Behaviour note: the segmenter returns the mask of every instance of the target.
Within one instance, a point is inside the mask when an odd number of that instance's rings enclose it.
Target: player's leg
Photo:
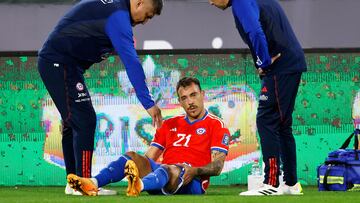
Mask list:
[[[127,193],[128,196],[138,196],[141,191],[147,191],[151,194],[170,194],[174,193],[181,187],[182,183],[182,174],[184,173],[184,169],[182,167],[173,165],[157,165],[149,158],[151,166],[153,171],[141,179],[140,179],[139,175],[139,170],[136,166],[132,161],[127,162],[125,171],[129,182]],[[157,167],[152,167],[155,165]]]
[[[93,178],[84,178],[77,176],[73,174],[68,176],[68,181],[72,187],[84,194],[92,196],[96,195],[97,189],[110,183],[118,182],[124,178],[125,174],[126,164],[130,162],[134,163],[134,167],[139,171],[136,175],[142,177],[151,172],[151,166],[147,157],[138,154],[134,152],[128,152],[123,155],[119,157],[116,161],[111,162],[108,166],[101,170],[98,175]]]
[[[185,168],[180,165],[168,165],[167,168],[169,179],[166,185],[163,187],[162,192],[166,194],[173,194],[177,193],[179,189],[183,186],[183,176],[185,172]]]
[[[127,152],[123,155],[117,160],[110,163],[106,168],[102,169],[98,175],[94,177],[97,181],[99,187],[122,180],[125,176],[125,167],[127,162],[132,161],[133,161],[135,165],[139,172],[137,175],[141,178],[151,172],[151,166],[148,158],[144,156],[137,154],[136,152],[130,151],[131,152]]]
[[[140,176],[140,171],[134,161],[130,160],[126,163],[125,170],[125,174],[128,180],[127,196],[138,196],[141,191],[151,191],[148,193],[155,194],[159,194],[161,189],[165,186],[169,179],[169,175],[167,170],[167,166],[163,165],[156,164],[152,159],[148,159],[151,170],[148,174],[143,173],[144,176],[142,180]]]
[[[154,193],[167,195],[176,194],[204,194],[206,189],[208,185],[208,180],[201,181],[200,179],[196,178],[192,180],[189,184],[183,186],[183,176],[185,172],[185,168],[180,165],[161,165],[158,169],[146,176],[142,179],[143,185],[143,191],[157,191],[161,190],[161,193],[157,192]]]
[[[281,106],[282,112],[284,112],[283,119],[281,123],[279,133],[280,133],[281,153],[281,157],[283,165],[284,176],[284,180],[286,185],[289,190],[286,190],[283,192],[288,193],[287,191],[296,191],[297,194],[302,194],[301,187],[300,185],[295,186],[298,181],[297,174],[296,151],[296,146],[294,137],[292,133],[292,114],[294,109],[296,97],[301,77],[301,72],[296,74],[282,75],[278,77],[279,83],[279,99]],[[293,188],[291,187],[296,186]]]
[[[102,169],[99,173],[99,174],[94,177],[96,180],[98,188],[99,187],[101,187],[107,185],[107,184],[117,182],[121,180],[125,177],[124,172],[126,162],[131,159],[130,157],[125,154],[126,155],[121,155],[117,160],[110,163],[109,164],[108,166]]]
[[[207,180],[202,180],[198,178],[194,178],[190,183],[186,185],[181,187],[176,193],[177,194],[187,194],[196,195],[200,195],[205,193],[205,189],[208,187],[209,183],[209,181]]]
[[[152,191],[163,190],[164,193],[172,194],[173,193],[178,189],[178,187],[182,185],[182,181],[180,176],[181,170],[183,175],[183,172],[184,174],[183,167],[179,167],[175,165],[161,165],[155,170],[151,173],[150,173],[142,179],[143,186],[142,190],[145,191]]]
[[[131,158],[126,155],[121,155],[117,160],[112,162],[106,167],[99,172],[99,174],[92,178],[85,178],[78,176],[74,174],[69,174],[67,178],[68,184],[69,182],[70,187],[78,191],[84,195],[92,196],[101,195],[97,193],[101,191],[99,191],[99,188],[106,185],[110,183],[118,182],[124,178],[124,170],[126,162]]]
[[[130,151],[125,153],[136,165],[139,170],[139,177],[142,178],[150,173],[158,167],[159,165],[154,162],[154,161],[150,159],[145,156],[140,155],[137,153],[133,151]]]

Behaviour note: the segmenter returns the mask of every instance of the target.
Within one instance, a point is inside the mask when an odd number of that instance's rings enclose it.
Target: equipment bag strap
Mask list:
[[[348,137],[340,148],[341,149],[346,149],[349,145],[352,138],[353,136],[354,138],[354,144],[355,160],[359,160],[358,143],[359,145],[358,136],[360,132],[360,130],[358,129],[357,129]]]
[[[355,133],[352,133],[345,141],[340,148],[341,149],[346,149],[349,145],[350,142]]]

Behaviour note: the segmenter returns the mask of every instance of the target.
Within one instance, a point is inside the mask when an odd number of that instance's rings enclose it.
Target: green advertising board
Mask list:
[[[154,53],[150,52],[140,55],[151,93],[163,111],[163,116],[167,118],[184,112],[177,102],[175,86],[181,76],[193,76],[199,79],[206,94],[205,105],[209,112],[222,118],[230,130],[232,139],[229,152],[222,175],[211,179],[213,185],[246,184],[249,169],[255,160],[261,160],[261,156],[255,120],[260,87],[260,81],[253,65],[250,55],[246,52],[188,52]],[[2,55],[0,59],[0,186],[21,185],[65,185],[65,172],[61,148],[60,117],[41,80],[37,70],[37,58],[33,55],[21,54],[17,56]],[[339,147],[346,136],[354,130],[353,119],[360,111],[360,52],[316,52],[307,51],[306,56],[309,71],[303,75],[293,115],[293,131],[297,145],[297,165],[300,182],[311,185],[316,184],[316,167],[323,162],[328,152]],[[155,131],[151,126],[151,120],[139,103],[118,57],[112,56],[101,63],[95,65],[84,74],[97,115],[97,126],[95,136],[93,166],[93,175],[123,153],[130,150],[140,153],[144,153]]]

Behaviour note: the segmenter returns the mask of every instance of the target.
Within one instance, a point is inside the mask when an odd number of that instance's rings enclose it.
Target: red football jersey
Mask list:
[[[156,133],[151,145],[164,150],[162,164],[168,164],[187,163],[194,167],[201,167],[211,163],[211,151],[215,150],[223,152],[227,154],[230,140],[230,135],[229,131],[221,120],[217,117],[207,112],[206,113],[203,118],[192,122],[191,123],[185,115],[177,116],[164,121],[162,127],[156,131]]]

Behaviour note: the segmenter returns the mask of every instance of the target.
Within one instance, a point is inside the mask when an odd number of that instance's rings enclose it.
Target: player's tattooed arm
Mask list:
[[[184,176],[183,174],[184,183],[185,185],[191,182],[192,179],[196,176],[216,176],[220,174],[224,165],[226,154],[222,152],[216,151],[212,151],[212,162],[207,165],[203,167],[191,167],[187,165],[183,165],[183,166],[186,170]]]
[[[216,176],[220,174],[223,168],[226,157],[226,154],[222,152],[213,150],[211,155],[212,157],[212,162],[207,165],[206,166],[197,168],[197,175],[200,176],[204,176],[202,175],[209,176]]]

